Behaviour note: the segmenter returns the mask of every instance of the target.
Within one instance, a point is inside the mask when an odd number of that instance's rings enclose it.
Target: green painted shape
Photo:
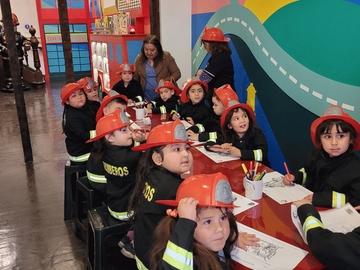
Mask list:
[[[360,55],[359,51],[360,45],[360,6],[347,1],[331,0],[304,0],[289,4],[280,9],[270,17],[264,24],[264,26],[272,37],[279,45],[280,47],[300,63],[315,72],[330,79],[352,85],[360,86]]]

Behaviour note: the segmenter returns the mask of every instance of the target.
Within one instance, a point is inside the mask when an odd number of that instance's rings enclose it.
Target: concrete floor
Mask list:
[[[62,132],[61,123],[63,109],[59,94],[64,83],[47,83],[45,88],[32,90],[24,92],[33,156],[33,163],[29,164],[25,163],[14,96],[15,94],[0,92],[0,137],[1,141],[0,158],[0,269],[60,269],[86,269],[86,246],[84,242],[74,236],[73,221],[63,221],[64,215],[63,205],[64,195],[64,168],[67,158],[65,146],[65,136]],[[116,269],[130,269],[120,266]],[[118,251],[119,256],[123,255]]]

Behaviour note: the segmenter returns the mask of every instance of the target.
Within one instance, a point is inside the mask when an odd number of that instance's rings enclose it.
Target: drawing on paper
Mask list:
[[[279,248],[280,247],[276,245],[263,240],[259,240],[261,241],[257,242],[261,245],[259,246],[249,246],[248,248],[248,252],[250,252],[260,257],[261,257],[266,261],[270,260],[272,257],[276,255],[276,252]]]
[[[282,181],[282,177],[272,177],[270,181],[266,182],[264,182],[264,186],[267,187],[271,188],[280,187],[285,187],[285,186]]]

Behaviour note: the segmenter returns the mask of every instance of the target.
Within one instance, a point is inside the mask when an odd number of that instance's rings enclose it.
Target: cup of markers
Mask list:
[[[257,165],[255,171],[251,168],[248,171],[244,163],[242,163],[242,167],[243,167],[245,173],[244,182],[245,193],[245,197],[248,198],[252,200],[258,200],[262,198],[263,184],[263,178],[266,173],[266,170],[261,171],[263,172],[257,173],[256,171],[257,167]],[[252,164],[251,162],[250,167],[251,167]]]

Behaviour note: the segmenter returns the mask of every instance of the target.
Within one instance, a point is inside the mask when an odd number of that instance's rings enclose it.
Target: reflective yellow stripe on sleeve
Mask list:
[[[340,193],[333,191],[332,194],[332,208],[338,208],[344,206],[346,203],[346,198],[345,194]]]
[[[78,162],[83,162],[87,161],[90,155],[90,153],[85,154],[80,156],[70,156],[69,154],[69,158],[71,161]]]
[[[256,149],[258,150],[253,150],[254,156],[254,160],[261,162],[263,159],[262,150],[260,149]]]
[[[108,210],[111,215],[115,218],[121,220],[128,220],[133,214],[134,213],[122,212],[118,212],[111,210],[108,206]]]
[[[165,252],[163,256],[163,260],[175,268],[178,269],[188,270],[193,269],[193,256],[192,252],[190,252],[176,245],[170,241],[168,241],[167,246]]]
[[[305,183],[307,178],[307,174],[304,168],[301,168],[299,171],[303,173],[303,177],[301,185],[304,186]]]
[[[202,124],[198,123],[199,124],[194,125],[198,127],[199,131],[199,133],[206,131],[205,130],[204,126]]]
[[[87,175],[87,178],[92,182],[103,184],[106,184],[107,180],[105,176],[104,175],[100,175],[94,174],[88,171],[86,171]]]
[[[217,132],[210,132],[209,135],[209,140],[212,141],[216,142],[217,136]]]
[[[320,220],[313,216],[308,216],[305,221],[303,225],[303,229],[305,234],[305,238],[307,239],[307,232],[311,229],[319,227],[324,228],[324,226]]]
[[[90,130],[90,139],[94,138],[95,136],[96,138],[96,130]]]
[[[160,108],[160,113],[166,113],[167,111],[166,112],[166,108],[163,104],[163,106],[160,106],[159,110]]]
[[[138,270],[148,270],[137,256],[135,256],[136,263]]]

